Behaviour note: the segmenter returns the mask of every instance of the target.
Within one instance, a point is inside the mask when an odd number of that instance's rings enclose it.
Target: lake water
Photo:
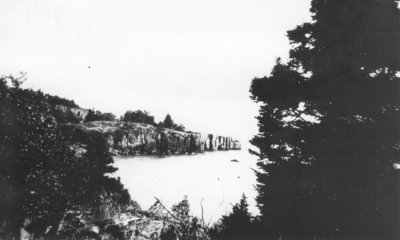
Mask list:
[[[183,199],[185,194],[189,200],[192,214],[200,217],[202,213],[201,208],[203,204],[203,215],[206,223],[212,223],[218,220],[222,215],[230,212],[232,208],[232,204],[238,203],[243,193],[248,197],[249,209],[253,215],[258,213],[254,200],[256,193],[254,186],[256,183],[256,177],[252,169],[256,169],[256,157],[249,154],[247,149],[238,151],[218,151],[202,153],[191,155],[172,155],[163,157],[147,156],[123,157],[114,157],[115,166],[119,168],[115,175],[120,177],[122,182],[128,190],[134,200],[138,202],[143,209],[148,209],[155,201],[155,196],[159,199],[169,208]],[[235,159],[239,162],[230,161]]]

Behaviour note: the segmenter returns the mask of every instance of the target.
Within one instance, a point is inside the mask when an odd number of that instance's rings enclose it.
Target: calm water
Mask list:
[[[190,203],[192,214],[201,216],[201,202],[204,210],[204,220],[207,222],[214,222],[220,218],[222,214],[225,214],[232,210],[232,205],[239,201],[243,192],[248,198],[249,208],[253,215],[257,213],[254,198],[256,194],[254,187],[256,183],[256,178],[252,168],[255,169],[255,157],[249,154],[247,150],[231,151],[210,152],[192,155],[181,155],[161,157],[148,156],[130,157],[119,157],[115,158],[115,166],[120,169],[115,174],[120,177],[122,182],[129,191],[133,199],[137,201],[143,209],[149,208],[155,201],[155,197],[159,198],[168,208],[182,200],[186,194]],[[239,162],[232,162],[233,158]]]

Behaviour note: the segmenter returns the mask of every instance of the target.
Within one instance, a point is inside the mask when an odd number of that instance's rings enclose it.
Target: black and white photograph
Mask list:
[[[400,240],[400,0],[36,0],[0,0],[0,240],[308,240]]]

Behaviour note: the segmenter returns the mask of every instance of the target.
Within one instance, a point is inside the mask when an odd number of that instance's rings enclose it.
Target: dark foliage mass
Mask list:
[[[400,195],[400,175],[395,166],[400,163],[400,104],[399,86],[400,56],[400,14],[397,0],[313,0],[311,10],[313,21],[299,26],[287,33],[292,45],[289,62],[283,64],[279,59],[268,77],[254,79],[250,91],[253,99],[261,104],[259,117],[259,134],[250,142],[260,150],[252,152],[259,156],[258,187],[258,203],[261,213],[261,222],[265,238],[278,239],[399,239]]]
[[[84,118],[84,122],[97,121],[114,121],[116,120],[116,116],[112,113],[102,113],[101,111],[89,110],[89,111],[85,119]]]
[[[68,123],[72,123],[76,124],[81,122],[81,119],[79,118],[70,110],[62,111],[64,110],[57,109],[52,106],[51,109],[51,113],[53,117],[54,115],[55,120],[59,123],[65,124]]]
[[[167,114],[164,120],[164,121],[159,123],[158,126],[165,128],[168,128],[173,129],[179,131],[185,131],[185,127],[181,124],[179,124],[179,125],[175,123],[170,115],[171,114]]]
[[[208,240],[210,239],[207,233],[207,228],[205,225],[203,220],[196,217],[190,216],[190,207],[189,202],[186,198],[177,204],[172,206],[172,210],[171,214],[173,215],[173,224],[171,224],[166,228],[162,230],[160,236],[160,240],[174,240],[178,239],[187,240]]]
[[[144,123],[153,125],[157,125],[156,124],[154,120],[154,116],[152,116],[146,111],[137,110],[135,111],[128,111],[121,117],[121,121],[127,121],[140,123]]]
[[[257,238],[257,224],[255,220],[249,212],[248,207],[247,199],[244,193],[240,201],[240,202],[234,205],[230,214],[222,216],[221,220],[210,229],[210,238],[217,240],[252,239]]]
[[[51,113],[55,118],[57,122],[62,123],[80,123],[81,119],[76,116],[70,109],[71,108],[79,108],[79,106],[72,100],[60,97],[56,95],[45,94],[46,99],[47,101],[50,105],[51,109]],[[62,110],[56,107],[61,106],[66,107],[65,111]]]
[[[21,81],[10,76],[0,78],[0,203],[0,239],[18,238],[20,227],[24,226],[27,230],[38,238],[54,239],[56,234],[60,234],[58,230],[67,213],[80,211],[93,212],[101,202],[101,196],[105,194],[113,194],[122,205],[128,203],[130,198],[118,180],[105,176],[106,174],[114,172],[116,169],[109,165],[114,161],[108,152],[104,138],[100,135],[95,133],[83,136],[65,130],[52,114],[52,108],[46,96],[42,92],[20,88]],[[76,229],[75,233],[80,230]]]
[[[154,116],[151,116],[147,111],[137,110],[135,111],[128,111],[121,117],[121,121],[126,121],[140,123],[144,123],[159,127],[160,128],[168,128],[173,129],[179,131],[185,131],[185,127],[181,124],[176,124],[173,120],[169,113],[166,115],[165,119],[157,124],[155,123]]]

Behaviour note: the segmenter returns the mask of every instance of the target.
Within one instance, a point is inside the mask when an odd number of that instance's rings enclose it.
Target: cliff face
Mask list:
[[[85,109],[77,107],[70,107],[63,105],[55,105],[55,109],[63,112],[67,112],[70,111],[76,117],[82,121],[85,119],[89,112],[89,109]]]
[[[163,128],[158,128],[148,124],[128,122],[112,121],[96,121],[73,125],[78,130],[86,132],[94,131],[102,133],[107,141],[110,151],[114,155],[158,154],[188,153],[219,150],[240,150],[240,142],[229,137],[217,136],[213,134],[203,135],[199,133],[191,132],[176,131],[171,129]]]

